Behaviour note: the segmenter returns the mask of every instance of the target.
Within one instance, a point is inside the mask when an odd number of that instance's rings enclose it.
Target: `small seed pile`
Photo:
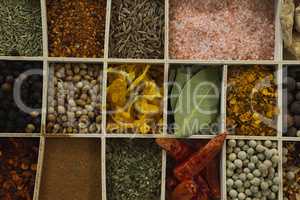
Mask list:
[[[42,28],[41,11],[40,0],[2,0],[0,4],[0,56],[6,56],[4,55],[15,56],[42,56]]]
[[[161,151],[157,145],[155,144],[153,140],[144,140],[112,139],[107,141],[107,153],[106,157],[107,171],[107,184],[108,200],[155,200],[160,198],[161,178]]]
[[[47,5],[49,41],[49,48],[50,56],[65,57],[103,57],[104,49],[105,22],[106,12],[106,0],[48,0]]]
[[[277,117],[278,113],[277,100],[277,87],[275,84],[274,67],[264,66],[259,66],[255,65],[250,67],[234,66],[229,67],[228,74],[227,104],[227,129],[232,133],[239,135],[252,135],[271,136],[276,135]]]
[[[245,200],[251,199],[260,200],[276,200],[278,196],[280,178],[279,180],[278,169],[279,157],[277,147],[277,143],[269,140],[263,141],[259,141],[251,140],[247,141],[243,140],[229,140],[227,143],[227,149],[226,174],[227,178],[226,183],[228,200],[236,200],[234,199]]]
[[[33,75],[25,74],[29,70],[41,70],[40,72],[42,75],[42,63],[34,62],[24,62],[4,61],[0,61],[0,102],[1,100],[0,109],[0,132],[23,133],[39,133],[41,124],[41,117],[40,113],[42,105],[42,96],[43,80],[42,76],[37,74]],[[15,88],[17,83],[22,83],[20,89]],[[28,107],[31,110],[24,109],[24,106]],[[14,96],[14,92],[16,92],[17,96]]]
[[[288,113],[285,117],[286,124],[285,125],[287,129],[284,132],[286,136],[295,137],[300,137],[300,72],[297,68],[293,68],[289,70],[288,75],[290,75],[286,78],[285,83],[283,86],[285,91],[286,91],[286,96],[283,102],[286,104],[287,103],[286,107],[288,110],[287,114]]]
[[[52,64],[50,68],[50,79],[48,89],[48,102],[47,125],[47,133],[61,133],[65,134],[76,133],[101,133],[101,86],[102,74],[101,66],[96,65],[76,64]]]
[[[29,200],[33,199],[33,195],[35,183],[35,179],[37,167],[38,154],[39,150],[38,144],[38,140],[9,138],[7,139],[0,139],[0,195],[0,199],[5,200]]]
[[[288,142],[284,144],[283,151],[283,170],[284,168],[283,177],[283,184],[284,200],[298,200],[300,197],[300,144],[298,141],[297,143],[293,142]]]
[[[162,132],[163,122],[163,96],[164,88],[163,90],[164,67],[160,65],[136,64],[128,64],[124,65],[112,65],[108,70],[107,105],[107,111],[108,117],[106,129],[108,133],[137,133],[146,134],[151,133],[153,134]]]
[[[134,1],[130,0],[112,0],[112,14],[110,35],[109,56],[115,58],[135,58],[154,59],[163,58],[164,52],[164,0],[138,0]]]

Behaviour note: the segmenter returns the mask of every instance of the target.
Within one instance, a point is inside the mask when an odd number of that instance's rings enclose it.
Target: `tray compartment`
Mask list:
[[[133,133],[156,134],[163,134],[164,119],[163,115],[164,109],[164,73],[165,69],[163,64],[151,64],[127,63],[125,64],[110,64],[107,71],[106,102],[106,133],[120,133],[129,134]]]
[[[0,190],[0,199],[18,199],[22,200],[33,199],[34,194],[35,182],[39,152],[39,140],[30,138],[0,138],[0,161],[1,165],[0,180],[1,189]]]
[[[114,58],[144,59],[164,59],[165,20],[165,4],[164,0],[148,0],[144,1],[140,0],[134,1],[128,1],[112,0],[111,9],[110,31],[109,38],[109,57]]]
[[[102,118],[101,114],[102,106],[101,101],[102,95],[102,64],[67,63],[51,63],[49,71],[48,96],[47,123],[46,128],[47,133],[63,134],[82,133],[101,133],[101,126]]]
[[[77,57],[102,58],[104,54],[105,27],[106,17],[106,0],[89,0],[91,1],[77,0],[73,1],[67,0],[46,0],[47,6],[48,39],[49,56],[54,57]]]
[[[238,1],[217,1],[211,0],[209,1],[170,1],[169,12],[169,53],[171,58],[176,59],[223,60],[273,60],[277,51],[275,51],[275,18],[277,10],[276,8],[277,2],[272,0],[264,1],[255,0],[255,1],[248,0]]]
[[[227,83],[226,110],[226,124],[227,130],[232,134],[254,136],[276,136],[278,133],[278,116],[280,115],[279,102],[278,79],[279,79],[277,66],[267,65],[257,65],[247,66],[232,65],[228,67]]]
[[[107,200],[124,200],[128,199],[133,200],[146,199],[144,200],[160,199],[161,193],[161,186],[162,154],[160,148],[155,143],[153,139],[127,139],[115,138],[113,139],[106,139],[106,182]]]
[[[81,199],[92,200],[97,199],[101,200],[101,140],[97,139],[79,138],[46,138],[45,151],[42,174],[42,177],[40,189],[40,200],[56,199],[58,200],[75,199]]]
[[[216,135],[221,129],[221,110],[222,92],[223,66],[217,66],[194,64],[178,64],[176,65],[171,65],[169,69],[168,100],[168,133],[174,134],[174,132],[187,131],[189,135]],[[201,123],[199,119],[208,118],[209,123]],[[183,113],[183,117],[184,115],[187,123],[183,123],[180,117]],[[196,76],[201,78],[196,81]],[[175,122],[177,118],[179,124]],[[202,73],[207,75],[199,75]],[[204,89],[208,86],[208,90]],[[216,83],[214,79],[218,80]],[[209,102],[215,102],[212,104]]]
[[[41,62],[21,61],[0,61],[0,99],[1,103],[0,108],[0,132],[5,133],[40,133],[41,123],[42,92],[43,88],[43,68]]]
[[[41,6],[39,0],[22,0],[18,1],[10,0],[5,0],[0,3],[0,43],[1,44],[0,51],[0,56],[43,56],[42,31]]]

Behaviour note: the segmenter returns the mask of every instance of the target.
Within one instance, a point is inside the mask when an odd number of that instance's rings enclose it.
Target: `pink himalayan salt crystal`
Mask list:
[[[274,59],[275,27],[275,22],[274,15],[275,9],[273,0],[170,0],[169,44],[169,52],[171,58],[184,59],[221,60],[270,60]]]

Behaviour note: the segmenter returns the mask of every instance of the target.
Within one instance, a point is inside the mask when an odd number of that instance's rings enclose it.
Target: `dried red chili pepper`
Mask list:
[[[228,134],[224,133],[217,136],[208,142],[209,143],[205,145],[205,147],[200,150],[193,155],[187,160],[181,164],[177,166],[174,170],[174,174],[177,179],[181,181],[193,178],[195,176],[200,173],[203,169],[205,169],[210,162],[215,158],[217,154],[221,151],[223,143],[227,135]]]
[[[219,164],[218,157],[211,162],[210,162],[205,171],[206,171],[206,178],[208,185],[209,186],[212,198],[216,199],[220,199],[221,197],[220,185],[219,174]]]
[[[207,183],[204,178],[200,175],[199,175],[195,178],[195,182],[197,183],[199,190],[200,191],[203,193],[207,194],[207,195],[211,193],[209,192],[211,192]]]
[[[192,151],[188,145],[187,144],[176,139],[169,139],[157,138],[156,141],[157,144],[166,151],[168,155],[175,159],[176,161],[180,161],[186,159],[190,154],[191,156]]]
[[[172,190],[174,190],[178,184],[178,182],[176,178],[172,176],[169,176],[166,181],[166,188],[171,191]]]
[[[194,199],[197,200],[209,200],[209,198],[208,194],[205,193],[201,191],[199,191],[196,198]]]
[[[197,188],[197,184],[192,180],[185,180],[177,186],[173,192],[172,191],[171,198],[173,200],[191,200],[197,196],[197,192],[198,192]]]

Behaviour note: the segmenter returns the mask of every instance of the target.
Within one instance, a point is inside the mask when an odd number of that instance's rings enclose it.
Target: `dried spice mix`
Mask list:
[[[47,6],[49,49],[49,55],[56,57],[103,57],[104,51],[105,20],[106,14],[106,0],[47,0]]]
[[[228,70],[227,106],[227,130],[234,134],[241,135],[249,135],[272,136],[276,135],[277,117],[278,113],[277,100],[277,87],[275,84],[274,66],[260,66],[256,65],[254,66],[230,66]]]
[[[94,64],[88,64],[78,63],[74,64],[68,63],[67,64],[55,63],[50,66],[50,74],[48,86],[48,98],[47,121],[47,125],[46,129],[47,133],[61,133],[65,134],[78,133],[101,133],[101,123],[102,119],[101,112],[102,107],[101,100],[101,95],[102,71],[101,66]]]
[[[122,65],[113,65],[108,68],[107,107],[108,120],[106,128],[108,133],[140,133],[144,134],[151,133],[159,133],[163,123],[163,89],[164,67],[160,65],[138,64],[126,64]]]
[[[37,168],[37,164],[39,149],[39,144],[38,140],[28,139],[5,138],[7,139],[0,138],[0,200],[29,200],[33,199],[33,195],[35,184],[35,179]]]
[[[42,56],[42,30],[41,9],[40,0],[1,0],[0,5],[0,56]]]
[[[107,173],[106,175],[107,179],[107,200],[155,200],[160,198],[161,184],[161,163],[162,155],[161,151],[153,140],[135,139],[137,140],[125,139],[111,139],[107,141],[106,163]]]
[[[164,0],[112,0],[112,6],[110,34],[109,57],[118,58],[135,58],[154,59],[163,58],[164,52]]]

